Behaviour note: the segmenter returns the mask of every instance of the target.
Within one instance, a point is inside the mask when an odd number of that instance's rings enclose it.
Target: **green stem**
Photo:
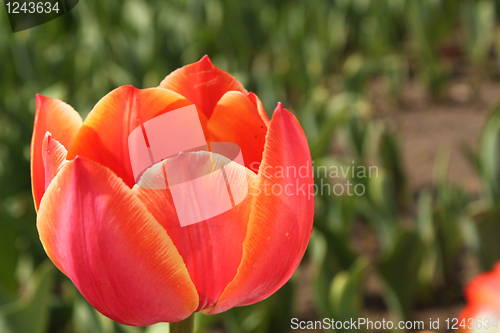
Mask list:
[[[195,313],[192,314],[192,315],[185,319],[181,321],[173,323],[170,323],[170,333],[194,333],[194,323]]]

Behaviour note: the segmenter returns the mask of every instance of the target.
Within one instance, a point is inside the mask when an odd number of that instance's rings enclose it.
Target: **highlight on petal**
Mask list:
[[[137,326],[143,326],[165,321],[170,322],[182,320],[190,315],[198,306],[198,296],[181,257],[169,236],[131,191],[111,170],[88,159],[78,157],[65,164],[49,186],[41,202],[37,223],[40,238],[49,257],[73,282],[90,304],[103,314],[120,323]]]
[[[45,191],[52,180],[67,161],[66,159],[67,153],[67,149],[56,140],[52,138],[51,134],[48,131],[45,136],[44,140],[42,144],[42,157],[45,174]]]
[[[100,100],[89,114],[75,138],[72,148],[68,150],[68,158],[72,159],[77,155],[89,158],[109,168],[131,188],[135,183],[129,152],[128,141],[129,134],[135,129],[154,117],[191,104],[188,100],[175,92],[160,88],[138,89],[131,86],[123,86],[114,90]],[[207,122],[202,113],[198,112],[202,125]]]
[[[183,258],[199,296],[199,310],[213,307],[227,285],[234,277],[242,258],[243,244],[246,235],[252,195],[247,195],[243,201],[231,209],[221,214],[198,223],[181,227],[169,186],[181,179],[192,178],[189,170],[177,168],[178,172],[170,176],[166,185],[167,173],[171,173],[178,162],[173,159],[168,159],[157,164],[144,173],[139,183],[132,190],[165,229]],[[222,162],[229,183],[235,187],[248,186],[256,175],[246,168],[246,177],[239,172],[242,166],[226,162],[219,154],[212,154],[211,160],[208,152],[194,152],[180,155],[183,164],[195,164],[201,161],[206,161],[208,168],[213,169],[209,164],[213,163],[215,170]],[[205,172],[205,166],[200,164],[200,172]],[[198,207],[186,207],[186,209],[196,210]],[[214,189],[210,195],[214,195],[219,192]],[[234,187],[231,192],[235,193]]]
[[[48,184],[45,184],[45,173],[42,158],[42,145],[46,132],[50,132],[52,137],[55,139],[67,149],[71,148],[74,138],[82,124],[82,120],[79,114],[69,105],[57,99],[36,95],[36,110],[34,122],[34,127],[30,150],[31,158],[30,163],[33,195],[36,209],[38,209],[42,197]]]
[[[174,204],[179,222],[182,227],[200,222],[221,214],[231,209],[240,203],[246,196],[248,192],[246,169],[243,165],[232,161],[218,154],[206,152],[198,152],[194,153],[182,153],[175,157],[168,159],[162,164],[163,170]],[[230,172],[235,176],[230,179],[226,176]],[[222,159],[223,163],[216,163]]]
[[[209,57],[206,55],[196,63],[190,64],[176,70],[170,74],[160,83],[159,87],[172,90],[184,96],[193,103],[205,114],[207,118],[210,118],[219,99],[228,91],[239,91],[246,94],[247,92],[238,80],[229,74],[213,65]]]
[[[225,311],[233,307],[252,304],[270,296],[288,281],[298,266],[306,249],[312,231],[314,199],[309,187],[313,184],[311,158],[305,135],[295,117],[279,104],[270,123],[261,165],[254,188],[256,194],[253,199],[246,238],[243,245],[243,256],[237,274],[224,291],[215,307],[206,311],[212,315]]]
[[[218,102],[211,117],[207,123],[210,141],[218,141],[231,142],[236,144],[241,148],[246,167],[250,168],[256,164],[260,164],[266,138],[267,129],[267,125],[261,117],[256,104],[246,95],[237,91],[229,91]]]

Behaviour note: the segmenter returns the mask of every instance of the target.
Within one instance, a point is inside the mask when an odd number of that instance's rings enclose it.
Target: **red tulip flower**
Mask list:
[[[111,92],[99,101],[84,121],[74,109],[58,99],[38,96],[31,148],[31,175],[39,236],[48,256],[63,273],[68,276],[90,304],[103,314],[120,323],[137,326],[180,321],[197,311],[215,315],[233,307],[253,304],[270,296],[288,281],[298,266],[307,246],[312,228],[314,203],[310,191],[313,182],[310,152],[304,133],[295,117],[279,104],[270,121],[257,95],[245,90],[235,78],[214,66],[206,56],[199,61],[176,70],[165,78],[158,88],[140,90],[130,86],[122,86]],[[206,142],[235,142],[241,149],[246,169],[246,180],[241,180],[240,186],[252,185],[246,198],[233,209],[193,225],[180,227],[169,189],[147,189],[136,185],[131,166],[127,140],[131,131],[154,117],[192,104],[196,105]],[[302,168],[300,175],[295,172],[282,173],[278,176],[272,173],[278,166],[289,170]]]
[[[481,274],[474,278],[465,288],[465,297],[467,301],[467,305],[462,311],[458,320],[457,327],[464,331],[493,332],[500,332],[500,263],[497,263],[492,271]]]

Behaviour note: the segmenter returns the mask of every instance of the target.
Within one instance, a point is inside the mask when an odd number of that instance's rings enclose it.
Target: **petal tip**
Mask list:
[[[44,101],[49,97],[47,97],[37,93],[36,96],[36,109],[39,110]]]
[[[85,158],[78,155],[76,155],[73,160],[75,165],[75,166],[80,165],[86,160]]]
[[[250,99],[254,105],[257,105],[257,97],[255,93],[250,91],[246,95],[246,97]]]
[[[124,85],[119,87],[116,89],[121,89],[125,90],[130,93],[131,92],[135,92],[133,91],[141,90],[137,88],[132,85]]]
[[[210,58],[206,53],[199,61],[200,64],[208,65],[212,66],[213,64]]]
[[[52,139],[52,136],[50,132],[48,131],[45,132],[44,138],[42,142],[42,152],[46,150],[50,143]]]
[[[74,164],[73,169],[76,170],[74,171],[79,170],[84,167],[85,167],[85,163],[89,160],[84,157],[82,157],[78,155],[77,155],[70,161]]]
[[[285,111],[286,111],[290,112],[285,108],[284,108],[283,104],[280,102],[279,101],[274,111],[273,116],[274,118],[274,114],[278,115],[282,115],[286,113]]]

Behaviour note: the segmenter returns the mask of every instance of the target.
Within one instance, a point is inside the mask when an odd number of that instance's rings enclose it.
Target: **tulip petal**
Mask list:
[[[72,159],[77,155],[91,159],[111,169],[131,188],[135,183],[130,158],[128,144],[128,135],[136,128],[152,118],[170,111],[192,104],[179,94],[165,89],[153,88],[141,90],[130,86],[123,86],[111,92],[99,101],[90,113],[80,129],[68,154],[68,158]],[[207,120],[201,119],[202,125]],[[199,116],[204,117],[199,111]]]
[[[66,157],[67,155],[67,149],[56,140],[52,138],[51,134],[48,131],[45,136],[44,140],[42,144],[42,157],[45,175],[45,191],[52,180],[57,174],[65,163],[67,163]]]
[[[259,97],[255,94],[253,92],[249,92],[247,96],[249,97],[256,106],[259,113],[259,114],[266,125],[267,126],[268,126],[270,121],[268,116]]]
[[[234,91],[229,91],[219,101],[216,106],[211,118],[207,121],[207,128],[209,132],[210,141],[214,141],[231,142],[237,144],[241,149],[246,167],[251,169],[257,171],[262,158],[267,130],[267,126],[261,117],[256,104],[246,95],[240,92]]]
[[[36,209],[38,209],[42,197],[48,184],[45,184],[45,173],[42,158],[42,145],[46,132],[49,131],[54,139],[56,139],[68,150],[71,146],[74,138],[82,124],[82,120],[79,114],[69,105],[57,99],[36,95],[36,109],[33,134],[31,144],[31,174],[33,195]]]
[[[160,83],[159,87],[172,90],[184,96],[197,106],[209,119],[218,101],[226,92],[234,90],[247,93],[239,81],[229,74],[213,65],[209,57],[206,55],[196,63],[190,64],[176,70],[170,74]]]
[[[474,278],[465,288],[464,292],[467,303],[466,307],[461,312],[458,317],[461,323],[463,319],[468,324],[470,319],[474,320],[479,319],[483,320],[487,319],[491,322],[500,319],[498,315],[500,312],[500,263],[497,263],[491,271],[483,273]],[[465,329],[462,331],[473,331],[473,329]]]
[[[480,305],[500,311],[500,263],[498,263],[491,271],[483,273],[474,278],[466,287],[464,292],[466,300],[471,304],[476,305]]]
[[[198,296],[180,255],[165,231],[125,184],[110,170],[88,159],[78,157],[64,165],[53,180],[41,202],[37,223],[40,238],[49,257],[72,281],[86,299],[99,311],[117,322],[137,326],[143,326],[165,321],[179,321],[189,316],[198,307]]]
[[[181,227],[174,204],[171,191],[164,181],[166,177],[171,181],[172,177],[162,174],[170,171],[169,159],[159,163],[145,173],[138,184],[132,190],[165,229],[183,258],[199,296],[199,305],[197,310],[213,307],[226,286],[234,277],[241,260],[248,219],[250,213],[249,209],[252,196],[248,194],[242,202],[224,213],[198,223]],[[246,179],[243,179],[233,164],[225,165],[225,171],[229,182],[237,186],[245,186],[256,176],[253,172],[247,169]],[[188,164],[195,164],[197,155],[204,153],[188,153],[184,155],[188,160]],[[178,178],[185,176],[183,171],[179,169]],[[212,189],[211,196],[217,189]],[[214,164],[218,163],[214,156]],[[196,206],[190,209],[196,210]]]
[[[234,280],[227,286],[215,307],[207,313],[214,314],[225,311],[233,307],[252,304],[270,296],[288,281],[298,266],[306,249],[312,229],[314,201],[310,188],[313,183],[310,153],[304,133],[295,117],[279,104],[270,123],[263,156],[263,161],[257,176],[259,184],[252,205],[247,235],[244,243],[242,261]]]

